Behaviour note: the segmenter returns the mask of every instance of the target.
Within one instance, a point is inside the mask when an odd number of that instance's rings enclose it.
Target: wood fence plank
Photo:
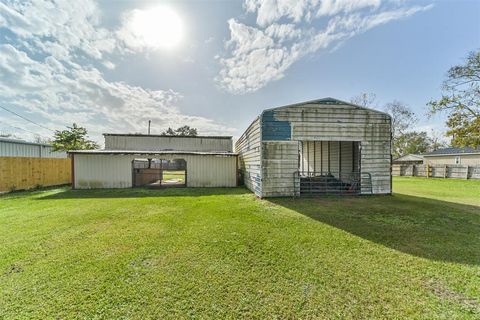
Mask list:
[[[71,166],[70,159],[66,158],[40,158],[18,157],[0,157],[0,192],[33,188],[37,186],[50,186],[67,184],[71,183]]]

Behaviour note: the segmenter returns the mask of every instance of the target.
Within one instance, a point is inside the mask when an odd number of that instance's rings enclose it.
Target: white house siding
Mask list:
[[[229,137],[224,137],[220,138],[216,137],[176,137],[152,135],[127,135],[105,134],[105,150],[131,150],[154,151],[166,150],[185,151],[210,152],[232,152],[232,139]]]
[[[8,139],[9,140],[0,140],[0,157],[27,157],[50,158],[66,158],[67,154],[64,152],[54,152],[52,146],[48,145],[34,143],[30,143],[22,141],[16,141]]]
[[[480,166],[480,153],[478,154],[466,154],[444,155],[437,155],[433,156],[425,155],[424,158],[424,163],[431,165],[455,165],[456,158],[459,157],[459,165],[470,166]]]
[[[291,195],[293,188],[293,172],[298,168],[298,153],[295,148],[299,141],[303,142],[304,149],[300,154],[312,157],[310,149],[313,144],[323,149],[323,155],[320,160],[315,159],[315,168],[318,164],[325,171],[329,161],[325,157],[330,147],[330,171],[337,171],[352,167],[353,161],[351,154],[352,142],[357,142],[361,144],[361,171],[370,173],[372,177],[372,193],[377,194],[391,194],[391,176],[390,172],[391,154],[391,138],[390,117],[386,114],[376,111],[347,104],[338,104],[305,103],[291,106],[277,108],[264,111],[261,117],[262,147],[275,146],[262,153],[262,185],[261,196],[286,195]],[[339,159],[338,155],[341,147],[342,154],[350,149],[350,156]],[[272,133],[267,133],[263,127],[269,128]],[[304,150],[308,146],[309,150]]]
[[[237,185],[236,176],[236,156],[228,155],[203,155],[181,154],[163,154],[159,155],[151,154],[126,155],[116,154],[84,154],[78,153],[74,155],[74,175],[75,181],[74,188],[79,189],[102,188],[127,188],[132,187],[132,160],[142,158],[156,158],[168,160],[179,159],[184,159],[187,163],[187,187],[233,187]]]
[[[244,178],[244,182],[246,187],[257,195],[261,196],[262,181],[261,160],[261,150],[262,146],[261,143],[260,120],[258,116],[242,135],[236,143],[235,149],[238,154],[239,169],[240,169]]]

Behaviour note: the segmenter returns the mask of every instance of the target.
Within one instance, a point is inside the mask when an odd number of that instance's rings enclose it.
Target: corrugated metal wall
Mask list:
[[[221,152],[232,152],[232,139],[226,138],[191,137],[178,137],[152,136],[140,136],[127,135],[123,136],[117,135],[105,135],[105,150],[122,150],[145,151],[176,150],[174,151]]]
[[[235,149],[239,154],[238,158],[239,168],[242,173],[244,182],[246,187],[260,197],[261,195],[262,174],[261,169],[261,142],[260,117],[257,117],[242,135],[236,143]]]
[[[45,145],[30,143],[17,142],[13,141],[6,141],[0,140],[0,156],[5,157],[28,157],[51,158],[67,158],[67,154],[64,152],[52,152],[53,147]]]
[[[391,193],[390,157],[390,117],[383,113],[334,101],[334,103],[307,103],[267,110],[249,127],[236,144],[236,150],[239,154],[240,166],[244,172],[246,186],[258,195],[263,197],[274,196],[289,196],[295,194],[293,178],[295,171],[299,170],[299,145],[302,140],[305,148],[302,152],[303,156],[300,165],[309,170],[326,170],[328,163],[327,154],[330,150],[330,170],[335,171],[352,169],[353,162],[357,163],[358,148],[352,154],[353,142],[360,143],[362,148],[360,161],[362,172],[369,172],[372,176],[372,192],[378,194],[386,194]],[[313,154],[313,146],[323,151],[319,157]],[[259,182],[252,180],[252,176],[259,177]],[[305,161],[306,158],[315,159],[315,162]],[[256,149],[251,149],[248,145],[255,145]],[[340,160],[340,150],[343,154]]]
[[[341,147],[346,152],[351,146],[352,141],[360,142],[362,147],[361,154],[361,171],[372,173],[372,192],[378,194],[391,193],[390,156],[390,119],[388,115],[371,110],[344,104],[338,105],[307,104],[273,109],[273,120],[269,117],[267,121],[279,121],[283,123],[288,120],[291,130],[291,141],[330,141],[330,170],[339,171],[339,163],[340,141],[343,141]],[[346,166],[352,161],[351,157],[341,158],[342,166]],[[294,172],[284,171],[285,177],[290,177]],[[290,194],[290,188],[286,188],[285,195]],[[270,190],[263,190],[263,193],[268,194]],[[323,142],[322,147],[326,147]]]
[[[75,188],[81,189],[98,188],[127,188],[132,187],[132,161],[135,159],[151,157],[168,160],[183,159],[187,161],[187,187],[234,187],[237,185],[236,166],[236,156],[210,155],[163,155],[159,156],[147,155],[113,155],[83,154],[74,154],[74,163]]]

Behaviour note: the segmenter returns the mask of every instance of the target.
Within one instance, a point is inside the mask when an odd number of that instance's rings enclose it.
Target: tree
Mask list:
[[[430,108],[430,115],[442,112],[448,113],[448,117],[446,124],[449,129],[446,135],[452,137],[451,145],[457,147],[469,147],[478,148],[480,145],[480,50],[468,54],[463,65],[459,65],[451,67],[447,73],[447,77],[442,86],[442,95],[440,99],[436,100],[432,100],[427,104]]]
[[[385,105],[384,110],[390,115],[392,120],[391,124],[392,136],[393,142],[400,136],[407,132],[417,121],[417,118],[413,111],[406,105],[396,100]]]
[[[44,144],[50,144],[51,142],[52,141],[48,138],[43,137],[39,135],[35,135],[33,140],[35,143]]]
[[[375,107],[376,103],[376,94],[372,93],[365,93],[365,92],[351,98],[350,101],[353,104],[364,107]]]
[[[175,130],[169,127],[167,130],[162,133],[162,135],[181,136],[196,136],[198,135],[197,130],[196,128],[193,128],[187,125],[185,125],[176,129]]]
[[[54,152],[55,151],[85,150],[98,149],[99,145],[95,142],[88,139],[87,135],[87,131],[85,128],[77,126],[74,122],[72,127],[67,127],[67,129],[62,131],[56,130],[54,134],[54,138],[52,143]]]
[[[433,140],[428,136],[427,132],[422,131],[422,132],[413,131],[400,134],[393,142],[392,153],[395,158],[408,154],[419,154],[434,150],[433,149]]]

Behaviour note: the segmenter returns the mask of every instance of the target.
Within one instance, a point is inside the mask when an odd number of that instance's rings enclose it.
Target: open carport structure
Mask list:
[[[239,165],[246,186],[260,197],[283,196],[307,196],[329,194],[391,194],[391,119],[388,114],[331,98],[326,98],[265,110],[254,120],[236,143],[236,151],[239,155]]]
[[[181,184],[187,187],[233,187],[237,185],[237,154],[232,152],[232,137],[204,136],[191,137],[154,135],[105,134],[105,149],[99,150],[78,150],[69,152],[72,159],[72,188],[77,189],[106,188],[128,188],[137,186],[156,187],[180,185],[176,184],[162,183],[166,170],[180,170],[184,172],[184,177]],[[135,147],[141,147],[143,150],[136,150]]]

